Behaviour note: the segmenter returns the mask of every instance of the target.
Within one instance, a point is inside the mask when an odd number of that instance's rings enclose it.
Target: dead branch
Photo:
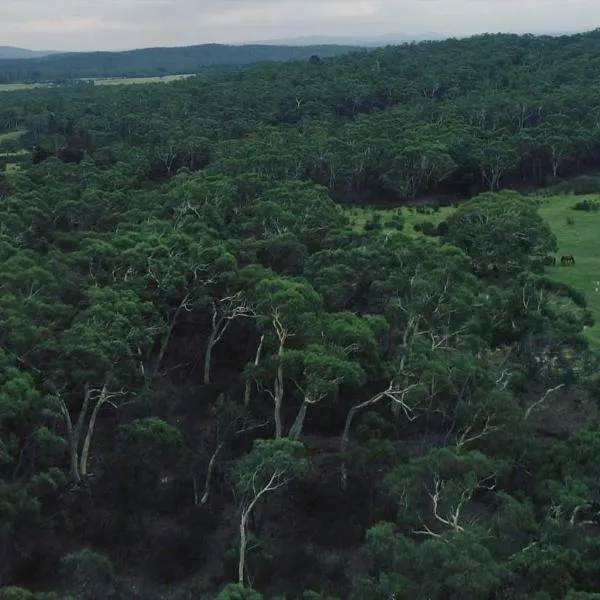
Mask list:
[[[402,389],[398,389],[392,379],[388,388],[360,404],[356,405],[349,410],[346,420],[340,444],[340,453],[342,456],[341,479],[341,485],[342,489],[346,489],[347,479],[347,470],[345,456],[349,440],[350,431],[353,420],[357,413],[363,409],[376,404],[384,398],[389,398],[400,406],[408,420],[412,421],[417,418],[412,413],[414,409],[405,402],[405,398],[409,391],[418,385],[417,383],[412,384]]]
[[[474,422],[463,431],[456,442],[456,447],[460,449],[467,444],[487,436],[499,429],[499,427],[490,425],[490,421],[495,417],[495,413],[487,417],[486,418],[482,429],[477,433],[472,433],[475,425],[475,420],[479,414],[478,410],[474,418]]]
[[[524,420],[527,420],[533,410],[542,405],[548,398],[551,394],[565,387],[566,386],[565,382],[547,390],[541,398],[529,406],[525,412],[524,416]]]

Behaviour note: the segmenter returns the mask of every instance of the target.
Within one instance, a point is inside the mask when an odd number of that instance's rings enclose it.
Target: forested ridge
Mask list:
[[[159,86],[62,86],[3,94],[0,109],[0,377],[0,597],[12,600],[105,599],[204,600],[587,599],[600,598],[598,354],[583,334],[592,319],[583,293],[549,277],[558,242],[528,191],[596,170],[600,156],[600,31],[560,38],[505,35],[422,43],[196,77]],[[420,233],[404,227],[407,206],[453,202],[458,207],[441,223]],[[357,229],[347,208],[359,204],[398,206],[385,233],[376,218]]]
[[[0,83],[67,82],[84,78],[161,76],[167,74],[187,74],[243,67],[255,63],[306,60],[312,56],[327,57],[359,50],[357,46],[339,45],[325,45],[293,46],[250,44],[236,46],[220,44],[204,44],[194,46],[146,48],[126,51],[108,51],[57,53],[28,59],[0,58]]]

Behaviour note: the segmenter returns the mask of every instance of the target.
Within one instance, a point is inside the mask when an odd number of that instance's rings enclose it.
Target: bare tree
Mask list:
[[[483,488],[491,490],[495,488],[495,484],[485,485],[490,479],[489,477],[478,481],[472,485],[468,485],[462,492],[456,502],[442,515],[441,506],[443,499],[442,495],[445,489],[445,483],[440,478],[439,473],[434,473],[434,487],[433,492],[427,492],[431,501],[432,515],[436,521],[448,527],[453,531],[458,533],[464,531],[464,526],[460,523],[461,513],[466,503],[471,500],[474,493],[477,489]],[[423,523],[423,529],[414,531],[415,534],[426,535],[439,538],[441,534],[433,532],[430,527]]]
[[[317,404],[327,396],[327,392],[314,397],[304,391],[303,400],[296,417],[290,429],[288,436],[290,439],[297,440],[301,435],[309,404],[310,405]]]
[[[57,395],[58,406],[65,421],[69,445],[71,478],[79,484],[87,476],[87,472],[92,438],[98,414],[101,408],[107,404],[114,408],[118,408],[113,399],[124,395],[125,391],[110,392],[106,384],[100,389],[91,389],[86,384],[83,401],[75,427],[63,396]],[[81,440],[90,406],[95,402],[87,424],[87,429],[81,446]]]
[[[164,337],[155,363],[154,373],[157,374],[163,362],[165,353],[182,310],[191,311],[191,308],[189,304],[190,295],[189,291],[184,297],[177,307],[167,327],[167,330]]]
[[[550,395],[566,386],[567,384],[563,383],[554,387],[547,389],[541,398],[531,404],[526,410],[524,416],[524,420],[527,420],[531,414],[533,410],[544,404]]]
[[[277,310],[275,310],[272,317],[272,322],[278,341],[278,348],[277,355],[279,360],[274,379],[274,390],[265,390],[272,398],[274,405],[275,437],[280,439],[283,434],[283,429],[281,413],[284,393],[284,377],[282,360],[283,358],[286,341],[293,336],[285,327],[282,323]]]
[[[225,297],[216,301],[212,301],[212,326],[210,335],[206,347],[204,361],[204,384],[210,383],[210,372],[212,352],[215,346],[222,338],[231,323],[238,318],[249,318],[255,316],[255,312],[245,301],[241,292],[237,292],[231,296]]]
[[[275,470],[270,477],[267,482],[261,485],[257,485],[256,479],[262,465],[258,465],[255,470],[252,479],[252,492],[249,501],[242,508],[239,527],[240,535],[238,573],[238,580],[239,584],[244,585],[245,571],[245,566],[248,538],[248,522],[253,510],[260,499],[266,494],[274,491],[284,486],[290,481],[290,477],[285,477],[285,470]]]
[[[465,445],[485,437],[498,430],[499,427],[490,424],[496,415],[493,413],[485,418],[484,422],[477,431],[476,427],[476,423],[482,409],[479,409],[474,416],[472,423],[467,426],[458,436],[456,442],[456,447],[461,450]]]
[[[259,366],[261,358],[265,335],[263,334],[260,339],[257,349],[255,357],[254,364],[253,362],[255,368]],[[244,399],[244,406],[245,408],[249,405],[251,392],[252,383],[250,379],[248,379],[245,384]]]
[[[418,385],[416,382],[400,389],[395,382],[391,381],[387,389],[375,395],[369,399],[351,408],[348,413],[340,444],[340,454],[342,455],[341,478],[341,486],[344,490],[347,485],[347,466],[345,456],[349,441],[350,432],[353,420],[357,413],[361,410],[376,404],[385,398],[390,400],[402,410],[407,418],[411,421],[416,419],[412,408],[405,402],[405,398],[409,391]]]

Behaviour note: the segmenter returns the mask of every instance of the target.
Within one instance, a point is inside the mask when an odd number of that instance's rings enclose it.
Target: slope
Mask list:
[[[359,50],[357,46],[315,45],[298,47],[265,45],[232,46],[216,44],[206,44],[197,46],[181,47],[149,48],[120,52],[89,52],[56,54],[35,59],[24,62],[17,59],[11,60],[0,60],[0,83],[7,83],[67,80],[82,78],[117,77],[144,77],[168,74],[184,74],[229,67],[240,67],[255,63],[268,62],[282,62],[292,60],[308,60],[311,56],[328,57]]]

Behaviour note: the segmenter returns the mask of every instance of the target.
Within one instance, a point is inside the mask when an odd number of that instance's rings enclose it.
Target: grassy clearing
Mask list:
[[[188,78],[193,76],[193,74],[181,74],[179,75],[168,75],[161,77],[148,77],[126,78],[96,78],[84,79],[81,81],[90,81],[97,85],[126,85],[139,84],[162,83],[166,83]]]
[[[4,141],[5,140],[15,140],[21,137],[25,132],[24,130],[17,130],[13,131],[5,132],[0,132],[0,142]]]
[[[0,157],[3,158],[18,157],[23,156],[29,154],[28,150],[24,149],[21,149],[15,152],[3,152],[5,153],[0,152]]]
[[[576,264],[572,266],[558,266],[548,268],[548,275],[557,281],[568,284],[585,294],[589,309],[594,316],[596,324],[585,331],[593,347],[600,348],[600,244],[598,240],[600,232],[600,212],[587,212],[573,210],[573,206],[584,199],[600,201],[600,195],[578,196],[567,195],[549,197],[532,200],[538,202],[540,215],[549,223],[558,240],[558,247],[557,257],[570,254],[575,257]],[[394,208],[379,209],[369,208],[352,208],[347,210],[353,227],[358,231],[364,231],[368,224],[377,221],[381,224],[380,230],[387,233],[397,230],[391,222],[392,216],[401,214],[404,219],[403,232],[409,235],[423,235],[414,229],[415,224],[429,221],[436,225],[455,210],[451,207],[445,207],[435,212],[426,215],[404,207],[402,209]]]
[[[0,84],[0,92],[5,91],[18,91],[31,89],[43,87],[49,87],[49,84],[39,83],[12,83],[8,84],[2,83],[4,84]]]
[[[180,74],[178,75],[171,75],[151,77],[121,78],[83,78],[79,81],[85,81],[92,82],[96,85],[128,85],[139,84],[162,83],[166,83],[191,77],[194,74]],[[42,87],[52,87],[56,84],[48,83],[15,83],[13,84],[0,84],[0,91],[15,91],[39,88]]]
[[[8,163],[6,164],[5,173],[9,175],[14,174],[22,170],[22,166],[17,163]]]
[[[549,269],[548,275],[558,281],[566,283],[585,294],[589,307],[597,323],[585,331],[593,347],[600,348],[600,246],[598,242],[600,227],[600,212],[592,212],[576,211],[572,208],[576,203],[585,199],[600,201],[598,194],[589,196],[560,196],[547,198],[541,203],[539,212],[550,225],[558,240],[558,256],[572,254],[575,258],[576,264],[572,266],[557,266]]]
[[[415,231],[414,227],[417,223],[430,222],[436,225],[445,219],[454,209],[451,207],[442,207],[437,211],[426,214],[417,212],[415,208],[401,207],[403,208],[394,207],[396,208],[350,208],[347,212],[353,227],[356,231],[364,231],[371,224],[378,221],[381,225],[380,230],[387,234],[398,230],[395,224],[395,217],[401,217],[404,223],[403,232],[409,235],[421,235],[421,233]]]

